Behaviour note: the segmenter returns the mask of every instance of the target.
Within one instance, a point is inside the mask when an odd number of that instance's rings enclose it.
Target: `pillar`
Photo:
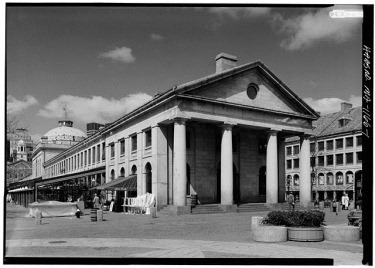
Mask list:
[[[233,205],[233,163],[232,140],[232,125],[226,124],[223,126],[223,130],[221,144],[221,200],[221,204],[226,205]]]
[[[175,206],[186,206],[186,187],[187,183],[186,170],[186,126],[185,124],[187,120],[180,118],[175,120],[174,124],[173,153],[174,158],[173,165],[173,193],[174,197],[173,198],[173,202]]]
[[[272,130],[268,132],[267,154],[266,157],[266,203],[278,203],[278,165],[277,142],[277,131]]]
[[[310,136],[308,135],[301,135],[300,138],[300,204],[304,206],[307,206],[307,204],[311,203],[312,199],[311,198],[311,186],[310,163]]]

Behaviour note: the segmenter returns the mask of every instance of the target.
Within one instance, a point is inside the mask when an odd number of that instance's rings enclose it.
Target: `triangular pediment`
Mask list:
[[[233,72],[233,74],[227,75],[210,83],[203,84],[199,87],[186,91],[182,94],[198,96],[207,99],[234,104],[237,104],[251,108],[270,110],[274,110],[280,112],[304,115],[316,116],[316,112],[299,98],[267,69],[262,68],[258,65],[255,65],[250,68],[240,72]],[[254,97],[254,86],[256,89],[256,93]]]

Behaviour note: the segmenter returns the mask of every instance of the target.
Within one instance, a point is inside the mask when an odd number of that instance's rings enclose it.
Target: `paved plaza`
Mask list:
[[[95,257],[116,259],[117,258],[249,258],[266,258],[322,258],[333,259],[334,265],[361,265],[363,248],[362,241],[354,242],[300,242],[264,243],[254,242],[251,238],[251,216],[265,216],[268,212],[229,213],[223,214],[187,215],[175,217],[161,215],[155,219],[145,215],[129,215],[121,213],[104,212],[104,222],[91,222],[90,210],[85,210],[85,215],[80,218],[70,217],[42,218],[42,225],[36,225],[34,218],[27,217],[28,209],[12,204],[7,204],[6,210],[5,256],[22,258],[35,257],[45,257],[52,258],[73,257],[86,258]],[[343,211],[338,214],[326,212],[326,225],[347,225],[346,218],[348,211]]]

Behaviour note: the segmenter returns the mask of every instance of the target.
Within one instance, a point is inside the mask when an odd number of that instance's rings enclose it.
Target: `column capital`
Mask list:
[[[238,125],[236,123],[224,122],[221,126],[222,129],[225,130],[232,130],[234,126]]]
[[[267,134],[272,135],[277,135],[277,134],[279,131],[280,130],[270,129],[266,131]]]
[[[187,121],[191,118],[183,117],[175,117],[170,119],[175,123],[173,124],[181,124],[185,125],[186,124],[186,120]]]
[[[308,133],[304,133],[300,135],[299,134],[300,139],[310,139],[312,135],[313,134]]]

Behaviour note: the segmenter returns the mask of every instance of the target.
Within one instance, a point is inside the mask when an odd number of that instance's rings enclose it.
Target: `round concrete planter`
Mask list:
[[[281,226],[264,226],[260,225],[252,229],[252,232],[253,240],[259,242],[286,242],[287,240],[287,227]]]
[[[323,229],[324,228],[318,227],[288,227],[288,240],[290,241],[317,242],[322,241],[324,240]]]
[[[359,241],[360,239],[360,231],[359,227],[351,226],[325,226],[324,228],[323,226],[324,234],[324,239],[328,241],[344,242]]]

